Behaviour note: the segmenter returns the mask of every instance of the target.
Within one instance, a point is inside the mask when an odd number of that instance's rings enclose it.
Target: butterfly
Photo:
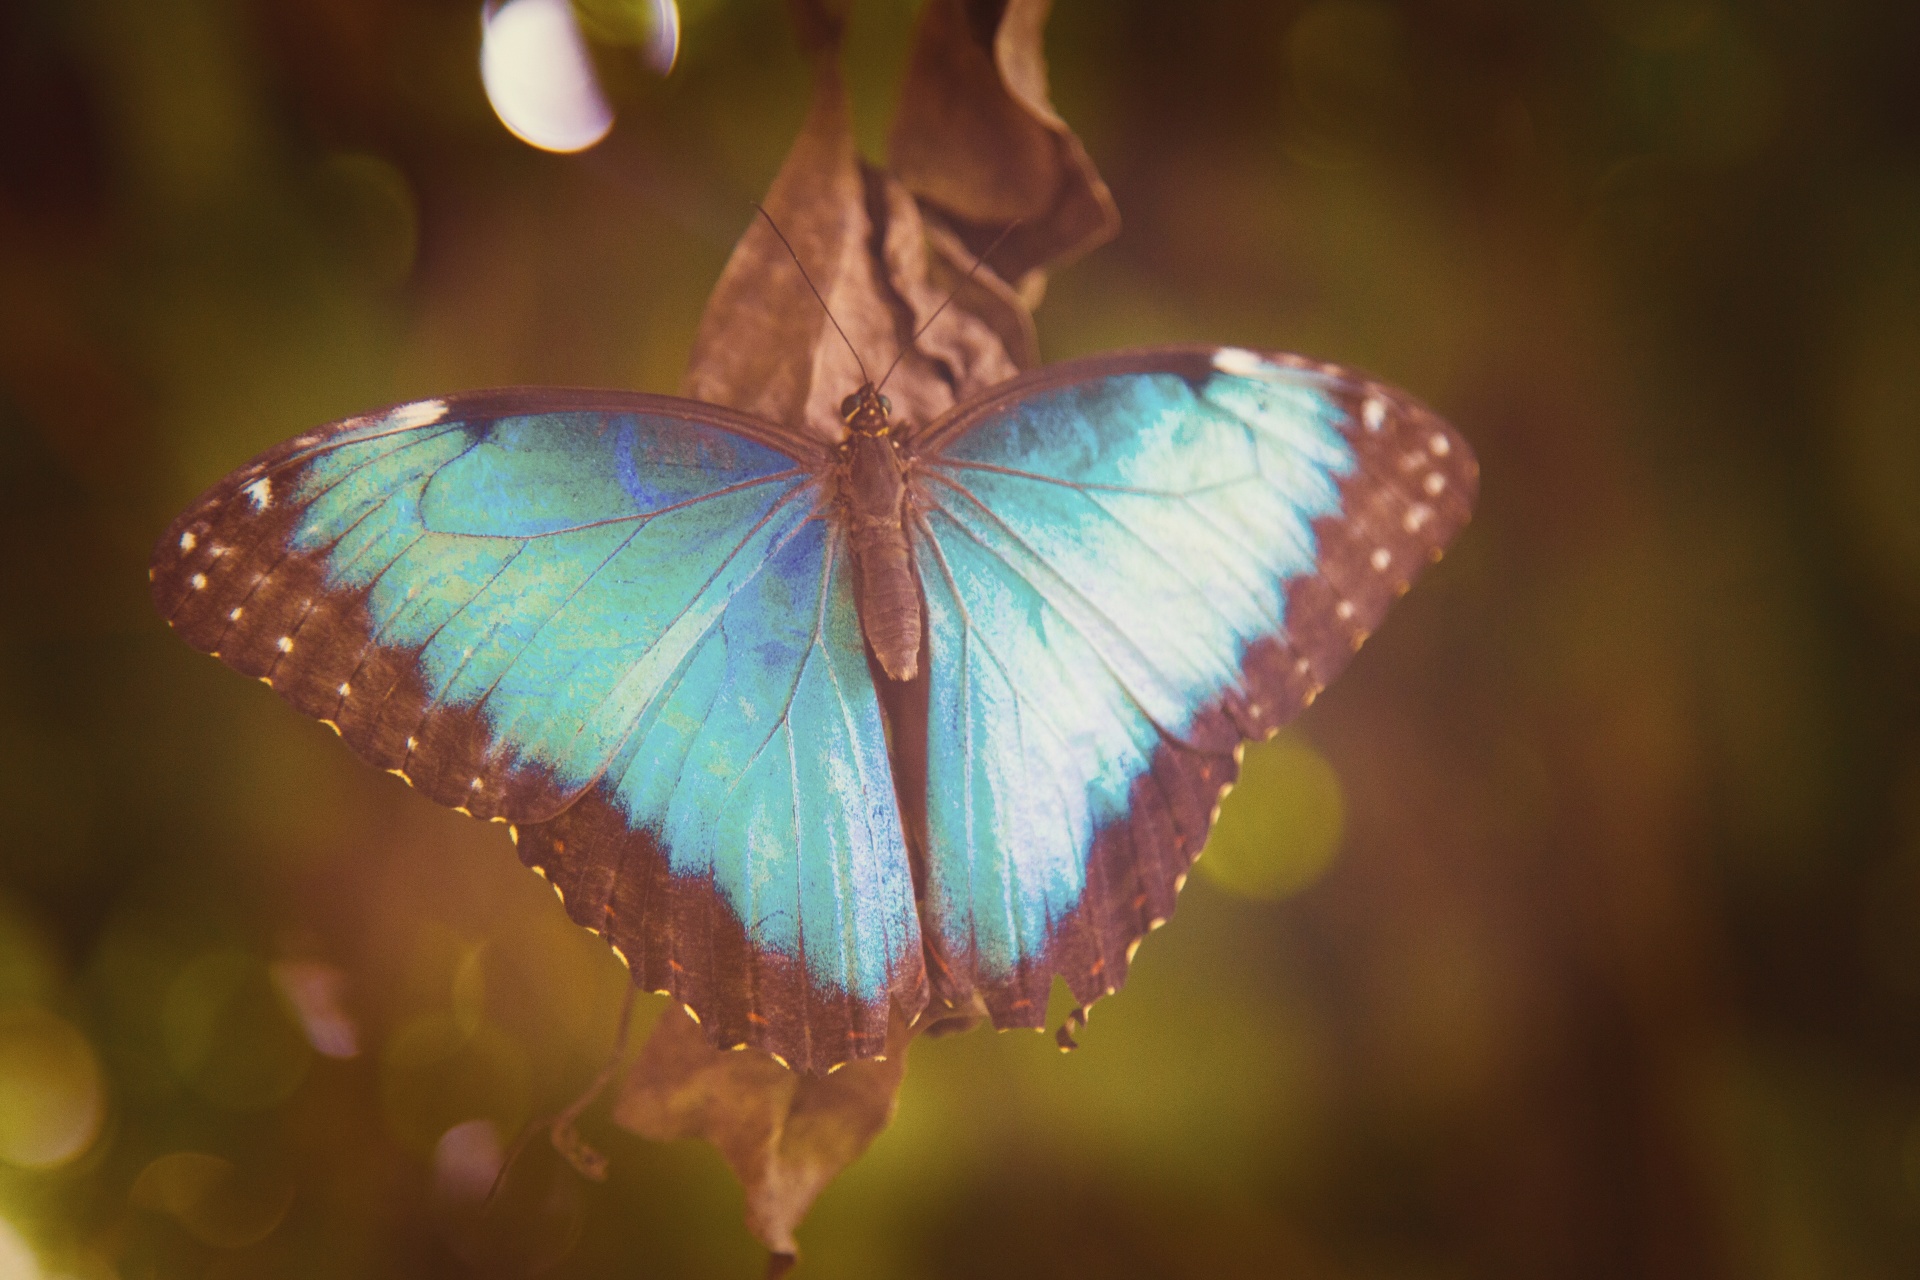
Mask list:
[[[573,920],[605,937],[642,985],[684,1004],[717,1047],[754,1046],[810,1073],[883,1052],[891,1013],[983,1006],[998,1026],[1041,1027],[1056,974],[1084,1007],[1121,986],[1142,936],[1166,921],[1249,741],[1272,735],[1338,674],[1388,609],[1470,518],[1479,476],[1471,449],[1451,427],[1404,393],[1340,366],[1232,347],[1156,347],[1060,363],[1011,379],[925,423],[900,422],[870,383],[844,401],[845,441],[833,446],[714,404],[639,393],[527,388],[426,399],[336,423],[273,448],[212,487],[166,530],[150,563],[156,605],[179,635],[333,728],[356,753],[448,807],[510,825],[521,860],[549,879]]]

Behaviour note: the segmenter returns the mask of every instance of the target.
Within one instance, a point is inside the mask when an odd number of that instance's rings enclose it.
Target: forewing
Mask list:
[[[851,615],[850,590],[820,514],[822,460],[741,414],[666,397],[542,391],[448,397],[345,422],[278,447],[214,487],[166,532],[152,559],[155,602],[181,636],[332,725],[361,756],[464,812],[518,824],[523,858],[547,871],[576,919],[610,935],[648,983],[739,1025],[741,1039],[821,1067],[861,1051],[893,988],[918,989],[919,941],[874,691]]]
[[[1395,600],[1469,519],[1478,471],[1467,444],[1436,416],[1401,393],[1342,368],[1232,348],[1130,352],[1048,368],[932,425],[916,443],[916,551],[927,596],[931,656],[924,923],[940,997],[954,1002],[977,989],[1000,1025],[1040,1025],[1053,975],[1063,976],[1083,1005],[1121,984],[1138,937],[1167,918],[1248,739],[1270,736],[1336,676]]]
[[[213,487],[168,529],[155,550],[150,573],[157,607],[187,642],[268,683],[297,709],[330,723],[368,762],[403,775],[435,800],[482,816],[531,821],[554,814],[602,772],[649,698],[735,593],[809,516],[817,499],[812,470],[791,456],[654,397],[533,392],[485,394],[420,402],[329,427],[277,447]]]

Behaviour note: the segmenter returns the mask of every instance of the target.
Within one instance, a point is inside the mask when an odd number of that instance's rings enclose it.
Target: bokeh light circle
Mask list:
[[[1290,736],[1247,748],[1237,789],[1223,804],[1220,819],[1197,866],[1217,885],[1241,896],[1272,900],[1294,894],[1318,879],[1332,861],[1344,832],[1345,800],[1339,778],[1327,761],[1305,741]]]
[[[294,1184],[282,1177],[242,1171],[223,1157],[196,1151],[180,1151],[164,1155],[149,1163],[135,1180],[128,1196],[134,1207],[168,1214],[198,1240],[217,1248],[238,1250],[260,1242],[277,1229],[291,1207],[295,1192]]]
[[[161,1009],[164,1042],[176,1076],[209,1101],[232,1110],[256,1110],[276,1105],[290,1096],[305,1078],[313,1052],[264,963],[240,951],[224,950],[204,954],[187,964],[168,987]]]
[[[65,1020],[35,1007],[20,1007],[0,1015],[0,1159],[25,1168],[44,1169],[66,1164],[84,1153],[99,1135],[105,1110],[103,1079],[95,1053],[87,1038]]]
[[[40,1280],[44,1274],[32,1249],[11,1224],[0,1219],[0,1280]]]
[[[600,141],[612,127],[614,114],[598,86],[591,57],[568,0],[509,0],[504,4],[482,10],[481,75],[490,104],[507,129],[522,140],[544,150],[563,153],[582,151]]]
[[[524,1052],[496,1026],[487,1022],[465,1025],[453,1016],[438,1013],[420,1016],[399,1028],[383,1047],[380,1080],[381,1099],[391,1134],[406,1148],[420,1155],[430,1155],[446,1130],[472,1119],[489,1119],[503,1132],[516,1132],[529,1113],[529,1070]]]

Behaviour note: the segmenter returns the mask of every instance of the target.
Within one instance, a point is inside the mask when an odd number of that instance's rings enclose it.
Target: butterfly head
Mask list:
[[[856,434],[883,436],[890,432],[891,403],[870,381],[843,400],[840,409],[842,418]]]

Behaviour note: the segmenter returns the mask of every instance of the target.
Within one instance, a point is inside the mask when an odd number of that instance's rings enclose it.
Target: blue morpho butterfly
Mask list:
[[[168,529],[151,560],[156,604],[182,636],[331,726],[364,758],[462,812],[512,824],[521,860],[548,876],[574,920],[606,936],[642,984],[688,1005],[717,1046],[754,1045],[812,1073],[883,1052],[890,1012],[985,1006],[998,1026],[1041,1026],[1055,974],[1084,1006],[1121,985],[1141,936],[1166,920],[1248,741],[1271,735],[1339,672],[1389,606],[1467,521],[1478,484],[1472,452],[1444,422],[1400,392],[1337,366],[1235,348],[1158,347],[1057,364],[1013,379],[927,423],[897,422],[870,383],[846,399],[847,441],[835,448],[742,413],[682,398],[600,391],[520,388],[418,401],[334,424],[277,446],[213,487]]]

